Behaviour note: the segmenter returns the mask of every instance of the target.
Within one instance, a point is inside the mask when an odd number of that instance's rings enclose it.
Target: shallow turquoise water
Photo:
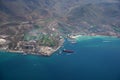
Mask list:
[[[120,80],[120,39],[107,37],[92,37],[94,38],[88,37],[84,37],[77,39],[77,44],[71,44],[70,42],[66,41],[64,45],[61,49],[61,50],[65,48],[66,49],[70,49],[76,51],[72,54],[62,53],[63,54],[58,54],[60,50],[58,51],[50,57],[45,57],[29,55],[25,56],[25,55],[18,54],[14,54],[2,52],[0,54],[0,80],[43,80]]]

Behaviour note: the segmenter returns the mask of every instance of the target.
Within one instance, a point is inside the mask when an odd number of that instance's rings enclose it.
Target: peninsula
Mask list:
[[[41,19],[36,21],[21,22],[17,23],[19,22],[14,23],[16,22],[7,23],[3,25],[0,26],[0,50],[3,51],[14,52],[26,54],[30,54],[39,55],[48,56],[52,55],[55,51],[59,49],[64,42],[64,40],[60,33],[59,34],[58,30],[54,27],[57,26],[57,22],[54,20],[48,22],[50,23],[45,22],[44,18],[42,21]],[[39,24],[38,22],[39,20]]]

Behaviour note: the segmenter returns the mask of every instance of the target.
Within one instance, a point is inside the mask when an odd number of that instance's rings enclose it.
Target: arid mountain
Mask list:
[[[120,16],[120,7],[118,5],[120,4],[116,3],[101,3],[97,4],[89,4],[75,8],[76,9],[71,10],[67,16],[68,16],[67,19],[68,23],[74,26],[76,26],[77,29],[78,27],[82,28],[82,32],[84,30],[88,32],[103,34],[109,34],[115,30],[112,29],[116,26],[120,27],[119,23],[120,21],[119,22]]]
[[[49,10],[51,10],[54,3],[51,2],[53,1],[49,2],[48,0],[1,0],[0,5],[1,3],[0,8],[0,10],[3,12],[0,12],[8,15],[10,15],[10,17],[20,19],[26,19],[28,20],[42,18],[47,17],[51,15],[51,11]]]
[[[0,22],[1,24],[9,22],[26,21],[32,21],[47,28],[48,30],[46,31],[49,31],[48,25],[54,22],[56,22],[57,26],[55,26],[58,31],[60,31],[63,33],[77,33],[77,32],[81,33],[85,33],[89,34],[93,33],[111,35],[115,35],[120,33],[120,20],[119,22],[120,16],[120,7],[119,5],[120,3],[116,1],[118,0],[0,0]],[[43,26],[43,23],[38,21],[40,20],[38,19],[43,19],[41,20],[46,22],[45,23]],[[45,21],[47,20],[47,22]]]
[[[84,5],[90,3],[94,4],[97,3],[107,2],[111,3],[112,2],[113,4],[114,0],[99,0],[101,1],[97,0],[0,0],[0,11],[2,11],[1,14],[2,14],[6,15],[4,14],[10,15],[15,18],[17,17],[18,18],[30,19],[34,19],[48,16],[52,15],[54,11],[54,14],[58,14],[63,16],[63,15],[67,13],[72,9],[77,6],[82,5]]]

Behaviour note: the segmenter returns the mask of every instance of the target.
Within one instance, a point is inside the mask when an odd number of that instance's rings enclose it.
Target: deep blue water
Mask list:
[[[0,80],[120,80],[120,39],[106,38],[107,39],[95,38],[94,39],[79,41],[75,44],[71,44],[70,42],[66,41],[64,45],[65,46],[61,48],[61,51],[64,47],[66,49],[70,49],[76,51],[72,54],[68,54],[64,53],[62,54],[58,54],[58,53],[60,50],[54,54],[50,57],[45,57],[30,55],[13,54],[10,53],[0,52]]]

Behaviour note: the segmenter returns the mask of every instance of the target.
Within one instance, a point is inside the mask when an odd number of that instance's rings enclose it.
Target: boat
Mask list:
[[[68,50],[64,49],[63,52],[69,53],[73,53],[75,51],[71,50]]]

